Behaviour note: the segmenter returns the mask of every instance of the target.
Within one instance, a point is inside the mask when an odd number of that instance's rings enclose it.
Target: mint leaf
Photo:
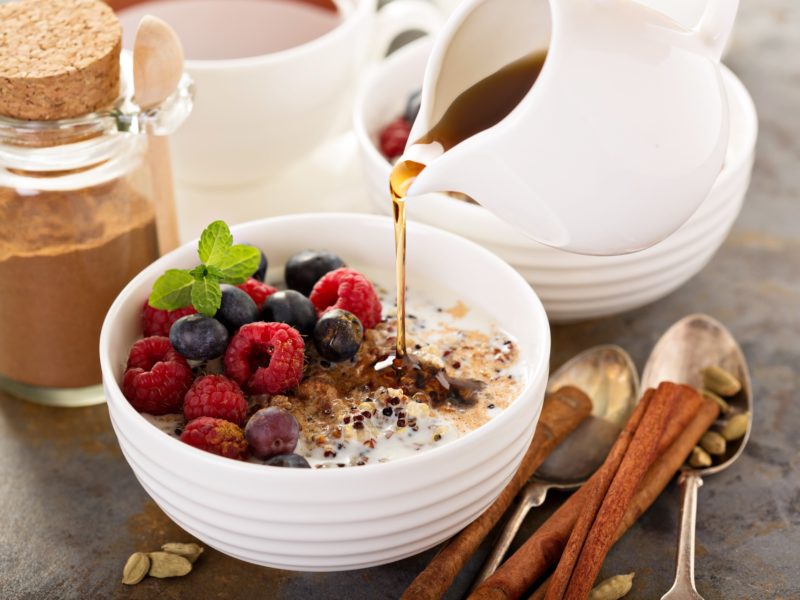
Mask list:
[[[260,251],[255,247],[239,244],[231,247],[220,261],[216,265],[221,271],[223,275],[222,281],[236,285],[245,282],[258,268],[260,261]]]
[[[196,280],[202,280],[209,276],[219,280],[224,279],[224,272],[219,267],[212,265],[205,265],[201,264],[187,272]]]
[[[173,310],[189,306],[192,302],[192,289],[195,279],[188,271],[177,269],[170,269],[157,279],[152,289],[149,299],[149,303],[152,307],[163,310]]]
[[[191,291],[191,303],[199,313],[212,318],[216,313],[220,306],[222,297],[219,280],[212,276],[208,276],[201,279],[194,279]]]
[[[201,261],[207,265],[219,265],[219,261],[224,257],[233,244],[233,237],[227,225],[224,221],[216,221],[207,226],[201,235],[198,246],[198,254]]]
[[[208,271],[205,265],[201,264],[188,271],[188,272],[194,279],[198,281],[204,279],[208,275]]]
[[[213,265],[207,265],[206,268],[207,275],[212,277],[220,281],[224,279],[225,275],[222,269],[217,266]]]

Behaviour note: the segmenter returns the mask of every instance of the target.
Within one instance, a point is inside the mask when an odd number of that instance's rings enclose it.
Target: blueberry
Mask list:
[[[420,110],[421,96],[421,90],[418,90],[409,96],[403,115],[403,117],[409,124],[413,124]]]
[[[328,251],[304,250],[291,257],[285,266],[285,280],[288,287],[299,292],[308,297],[316,283],[324,274],[344,266],[344,262],[336,255]]]
[[[284,454],[275,456],[266,461],[264,464],[271,466],[293,468],[311,468],[309,464],[305,458],[297,454]]]
[[[319,319],[314,329],[313,338],[318,352],[325,359],[338,362],[349,359],[355,356],[359,349],[363,338],[363,327],[358,318],[350,312],[339,309],[333,309],[323,314]]]
[[[252,452],[258,458],[267,459],[277,455],[289,454],[293,452],[297,444],[299,436],[299,425],[293,415],[284,409],[272,406],[257,411],[249,420],[245,427],[245,436]]]
[[[257,269],[252,275],[252,277],[262,282],[266,281],[265,280],[268,264],[267,258],[263,250],[252,244],[244,243],[244,245],[255,247],[259,250],[260,254],[260,261],[259,265]]]
[[[218,320],[198,314],[191,314],[178,319],[172,326],[169,333],[170,342],[177,352],[189,359],[196,360],[209,360],[219,357],[225,352],[228,341],[228,332],[223,324]]]
[[[262,315],[264,322],[280,322],[288,324],[298,330],[301,334],[308,335],[312,333],[317,320],[315,307],[307,297],[294,290],[283,290],[275,293],[268,297],[264,304]]]
[[[227,284],[222,284],[220,287],[222,291],[221,305],[214,317],[223,324],[231,334],[244,325],[258,320],[259,316],[259,312],[255,303],[247,293],[237,287]]]

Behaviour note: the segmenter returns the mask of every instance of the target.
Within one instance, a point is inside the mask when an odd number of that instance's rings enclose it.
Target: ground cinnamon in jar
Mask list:
[[[82,388],[101,383],[98,350],[100,328],[109,306],[127,282],[158,256],[153,208],[143,154],[147,143],[143,136],[109,127],[119,95],[121,28],[111,9],[99,0],[24,0],[0,5],[0,113],[0,359],[0,384],[25,396],[53,403],[45,394],[49,388]]]
[[[0,374],[18,382],[44,387],[81,387],[100,383],[100,373],[97,347],[103,319],[114,298],[129,280],[158,255],[152,205],[123,178],[88,189],[41,192],[29,196],[20,191],[0,189],[0,349]]]

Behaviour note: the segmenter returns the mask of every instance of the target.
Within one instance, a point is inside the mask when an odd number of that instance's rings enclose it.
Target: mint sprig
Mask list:
[[[214,221],[201,234],[198,246],[198,254],[201,264],[192,269],[170,269],[157,279],[150,294],[149,303],[152,307],[163,310],[173,310],[192,305],[201,314],[211,317],[215,315],[221,304],[221,293],[220,284],[225,283],[236,285],[243,283],[257,270],[260,260],[260,251],[255,247],[239,244],[233,245],[233,237],[227,224],[222,221]]]

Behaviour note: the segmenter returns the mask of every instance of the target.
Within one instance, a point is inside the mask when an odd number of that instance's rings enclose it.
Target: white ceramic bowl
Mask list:
[[[103,381],[112,423],[122,450],[140,483],[164,511],[185,530],[224,553],[249,562],[284,569],[326,571],[354,569],[386,563],[423,551],[448,538],[478,516],[497,496],[515,472],[530,441],[542,404],[549,362],[549,328],[544,309],[531,288],[513,269],[482,247],[457,236],[428,226],[413,224],[408,229],[408,270],[410,295],[422,281],[432,281],[459,294],[465,302],[486,311],[501,327],[516,336],[527,365],[528,386],[507,410],[482,427],[459,440],[395,462],[332,470],[279,469],[225,459],[193,448],[159,431],[138,414],[122,395],[119,384],[130,345],[139,337],[139,315],[142,303],[158,275],[168,268],[185,268],[197,263],[195,241],[152,263],[123,290],[110,309],[101,334],[100,353]],[[287,258],[301,249],[325,247],[336,251],[355,267],[394,268],[393,226],[387,217],[352,214],[308,214],[256,221],[232,228],[235,236],[265,249],[274,273],[281,273]]]
[[[463,202],[442,194],[431,194],[409,202],[408,211],[409,219],[444,228],[484,245],[517,269],[536,289],[552,321],[569,321],[615,314],[650,303],[677,289],[704,267],[722,243],[741,208],[750,179],[757,133],[757,117],[753,103],[743,84],[724,66],[723,75],[731,109],[731,132],[725,167],[706,200],[682,228],[652,248],[633,254],[605,257],[572,254],[536,243],[480,206]],[[354,125],[366,178],[375,210],[387,214],[391,210],[387,192],[390,164],[378,150],[377,141],[381,128],[401,112],[409,94],[419,88],[432,42],[424,38],[399,50],[371,73],[360,90],[354,109]]]

